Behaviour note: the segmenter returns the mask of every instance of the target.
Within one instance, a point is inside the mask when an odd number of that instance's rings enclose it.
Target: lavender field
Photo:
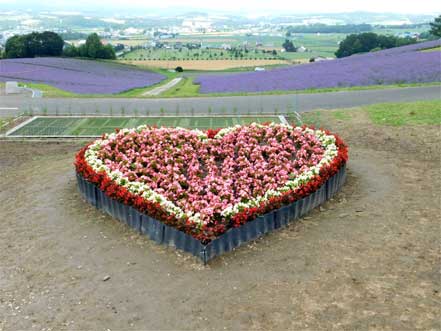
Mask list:
[[[195,83],[201,85],[199,93],[266,92],[264,91],[293,90],[361,86],[388,84],[437,82],[441,81],[441,52],[437,51],[427,52],[418,51],[422,49],[437,47],[441,45],[441,40],[432,41],[379,51],[365,54],[355,55],[345,58],[328,61],[324,61],[275,69],[270,71],[241,73],[224,75],[202,75],[195,78]]]
[[[119,64],[106,62],[63,58],[26,58],[22,59],[12,59],[0,60],[0,82],[13,81],[47,84],[66,91],[81,94],[115,94],[135,88],[151,86],[165,79],[163,75]]]

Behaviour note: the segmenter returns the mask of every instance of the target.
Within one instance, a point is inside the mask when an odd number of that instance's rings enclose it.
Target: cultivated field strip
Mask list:
[[[257,116],[223,117],[209,116],[211,117],[173,117],[169,116],[153,117],[107,117],[103,116],[99,117],[87,116],[35,116],[29,121],[18,127],[9,131],[5,136],[12,137],[96,137],[100,136],[104,133],[109,133],[114,132],[116,128],[131,128],[143,125],[171,127],[179,127],[205,129],[227,127],[242,124],[272,122],[281,123],[280,116]]]

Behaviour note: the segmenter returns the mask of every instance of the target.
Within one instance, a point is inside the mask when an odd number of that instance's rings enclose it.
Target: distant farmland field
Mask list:
[[[179,50],[175,49],[167,49],[162,48],[158,49],[138,49],[125,54],[120,58],[126,60],[239,60],[252,59],[250,60],[259,59],[279,59],[279,55],[273,55],[270,51],[264,52],[261,50],[257,50],[241,51],[240,54],[233,51],[218,49],[183,49]]]
[[[333,57],[340,41],[344,39],[345,34],[331,33],[322,34],[308,33],[297,33],[289,37],[297,47],[303,46],[308,50],[305,52],[281,52],[282,45],[286,38],[284,35],[270,36],[235,34],[229,34],[215,35],[211,34],[201,35],[181,35],[176,38],[172,38],[160,40],[160,42],[172,46],[180,42],[184,47],[187,43],[194,44],[200,44],[204,47],[197,49],[192,49],[182,48],[181,50],[172,48],[158,48],[136,49],[121,56],[120,59],[131,60],[225,60],[266,59],[289,60],[308,60],[312,57],[322,56],[325,57]],[[112,40],[113,43],[120,42],[129,46],[140,45],[145,45],[149,43],[146,39],[142,43],[137,40],[120,41]],[[229,51],[223,47],[231,47],[239,50],[247,47],[247,51],[242,51],[240,55],[233,51]],[[276,50],[274,55],[272,50]]]
[[[25,58],[21,59],[10,59],[0,60],[0,82],[11,81],[17,81],[27,83],[37,83],[50,85],[62,90],[80,94],[114,94],[136,88],[150,86],[158,83],[165,79],[163,75],[131,66],[120,64],[113,62],[83,60],[66,58]]]
[[[176,60],[172,61],[164,60],[154,60],[132,61],[125,61],[122,63],[129,63],[135,65],[150,67],[155,68],[160,68],[173,69],[180,65],[185,70],[222,70],[235,68],[263,66],[283,64],[289,64],[289,62],[285,60],[267,60],[261,59],[259,60]]]
[[[285,67],[263,72],[234,73],[223,75],[216,75],[204,74],[197,77],[194,82],[201,85],[199,93],[238,93],[313,89],[395,84],[441,82],[440,51],[424,52],[420,49],[435,48],[441,46],[441,40],[436,40],[381,51],[355,55],[339,59]]]

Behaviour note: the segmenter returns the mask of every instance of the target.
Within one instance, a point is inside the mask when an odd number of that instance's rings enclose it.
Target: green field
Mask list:
[[[34,117],[32,120],[16,130],[9,133],[8,136],[29,136],[78,137],[100,136],[104,133],[109,133],[114,132],[115,128],[131,128],[143,125],[174,127],[196,128],[203,129],[228,127],[238,124],[248,124],[254,122],[262,123],[267,122],[281,122],[278,116],[261,116],[231,117],[78,117],[44,116],[42,117]]]
[[[419,125],[423,126],[428,125],[441,125],[441,100],[430,100],[428,101],[422,101],[398,103],[383,103],[345,109],[329,110],[321,110],[302,113],[302,120],[304,124],[311,125],[318,127],[326,127],[330,119],[344,122],[354,120],[355,117],[362,118],[367,118],[370,123],[379,126],[393,126],[397,127],[411,125]]]
[[[193,43],[201,43],[204,48],[191,50],[185,49],[139,49],[125,54],[119,59],[128,60],[211,60],[250,59],[281,59],[292,60],[307,59],[318,56],[329,57],[335,57],[334,54],[338,47],[338,43],[345,38],[346,34],[334,33],[326,33],[322,34],[308,33],[297,33],[289,37],[297,47],[304,46],[309,51],[296,53],[280,52],[282,45],[286,38],[284,35],[272,36],[257,36],[235,35],[214,36],[210,35],[204,36],[184,35],[180,36],[176,39],[167,39],[162,42],[172,45],[181,41]],[[246,46],[250,50],[237,53],[219,48],[224,44],[240,48]],[[274,49],[278,53],[274,56],[270,51]]]
[[[364,107],[364,108],[368,113],[370,118],[375,124],[396,126],[407,125],[441,125],[441,100],[435,100],[433,101],[422,101],[410,103],[397,103],[377,104]]]
[[[426,49],[420,51],[424,52],[430,52],[441,51],[441,46],[437,47]]]
[[[237,54],[234,52],[226,50],[214,49],[191,49],[193,50],[183,49],[179,50],[175,49],[138,49],[125,54],[120,58],[124,60],[202,60],[236,60],[241,59],[245,60],[256,59],[279,59],[280,57],[269,52],[264,53],[260,50],[251,50],[247,52],[243,51]]]

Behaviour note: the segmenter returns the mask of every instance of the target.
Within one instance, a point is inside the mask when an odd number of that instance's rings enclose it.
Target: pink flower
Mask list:
[[[293,176],[308,170],[312,166],[318,164],[322,158],[325,150],[316,136],[305,131],[290,130],[282,126],[244,126],[228,133],[221,138],[202,140],[194,131],[172,128],[152,129],[148,128],[139,133],[124,134],[121,130],[115,137],[111,137],[106,145],[99,151],[99,157],[110,170],[118,170],[131,181],[136,181],[146,184],[157,193],[161,194],[184,210],[200,214],[203,220],[209,220],[215,213],[221,213],[224,209],[241,201],[246,201],[263,194],[270,189],[277,189]]]

